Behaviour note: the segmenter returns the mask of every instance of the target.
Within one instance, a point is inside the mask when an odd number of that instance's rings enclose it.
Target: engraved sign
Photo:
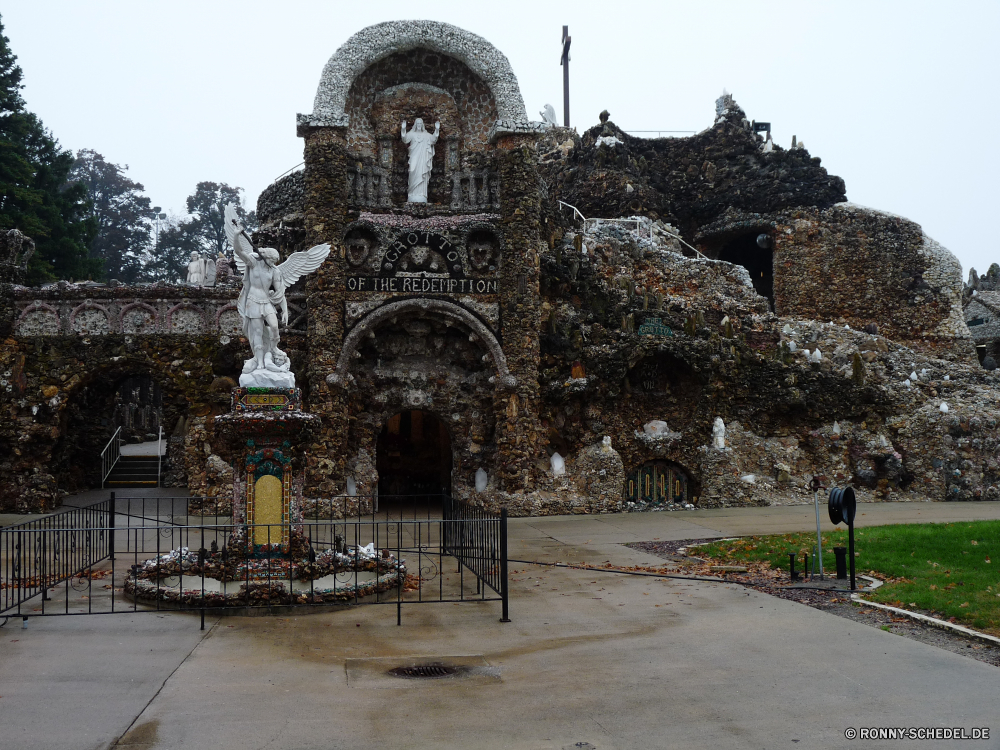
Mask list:
[[[280,394],[247,394],[242,401],[248,406],[284,406],[288,401],[287,396]]]
[[[661,318],[646,318],[643,324],[639,326],[638,335],[649,335],[668,336],[672,337],[674,335],[670,327],[662,324]]]
[[[406,276],[385,277],[347,276],[346,281],[347,291],[373,292],[464,294],[496,294],[498,290],[497,279],[482,279]]]

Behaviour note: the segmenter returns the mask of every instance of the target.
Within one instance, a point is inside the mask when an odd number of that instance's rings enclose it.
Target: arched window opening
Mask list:
[[[641,507],[650,507],[670,505],[684,505],[692,502],[691,483],[687,474],[682,468],[673,463],[662,461],[653,461],[640,466],[629,473],[625,485],[625,501]]]
[[[743,266],[748,272],[755,291],[760,295],[767,298],[773,311],[774,305],[773,242],[767,233],[753,232],[732,239],[724,244],[718,255],[720,260]]]

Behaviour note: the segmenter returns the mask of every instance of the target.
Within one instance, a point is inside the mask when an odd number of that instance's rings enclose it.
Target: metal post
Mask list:
[[[570,58],[569,53],[571,41],[568,31],[568,26],[564,25],[562,35],[562,49],[561,64],[564,69],[563,74],[564,102],[564,127],[570,127],[569,92],[569,64]]]
[[[397,626],[401,626],[401,596],[403,588],[405,584],[405,574],[401,580],[399,574],[399,566],[401,558],[402,521],[397,526],[397,553],[395,562],[397,567]],[[357,592],[357,572],[355,574],[355,589]],[[418,562],[417,576],[419,577],[420,573],[419,568],[419,555]],[[376,563],[376,572],[377,570],[377,561]],[[357,571],[357,566],[354,570]]]
[[[163,428],[162,430],[162,423],[159,427],[158,439],[157,443],[158,447],[158,463],[157,486],[159,488],[161,484],[162,453],[162,436]]]
[[[819,477],[815,476],[810,480],[810,486],[814,494],[814,503],[816,516],[817,536],[817,544],[820,579],[824,581],[824,574],[822,558],[822,543],[821,536],[820,515],[818,503],[818,490],[823,488]]]
[[[814,490],[814,499],[817,533],[817,551],[820,580],[824,580],[824,575],[822,555],[822,545],[820,519],[820,515],[818,503],[818,490]]]
[[[508,512],[506,508],[501,508],[500,525],[500,566],[502,606],[502,616],[500,621],[505,623],[510,622],[509,615],[508,559],[508,545],[507,526]]]
[[[110,495],[108,515],[108,557],[113,563],[115,559],[114,537],[115,531],[116,499],[115,492],[111,492]]]
[[[855,565],[854,538],[854,528],[853,517],[848,521],[849,539],[849,555],[850,577],[850,588],[853,592],[856,588]]]

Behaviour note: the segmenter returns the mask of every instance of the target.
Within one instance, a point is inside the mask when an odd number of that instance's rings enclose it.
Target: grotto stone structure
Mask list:
[[[812,502],[805,485],[814,474],[859,487],[862,500],[1000,498],[997,375],[980,367],[963,308],[961,269],[955,257],[906,219],[847,203],[845,186],[802,147],[765,143],[729,94],[717,100],[712,125],[688,138],[640,139],[621,131],[608,116],[585,133],[529,120],[510,64],[488,41],[446,24],[413,20],[362,29],[334,54],[322,72],[312,112],[296,119],[306,164],[261,193],[255,242],[287,254],[326,242],[333,248],[322,268],[288,292],[293,318],[282,335],[307,410],[321,419],[303,450],[306,501],[347,493],[412,496],[446,491],[474,503],[519,514],[586,513],[634,509]],[[226,495],[234,479],[215,419],[225,412],[248,347],[240,338],[235,286],[112,286],[63,283],[40,289],[19,286],[24,242],[7,236],[0,303],[0,361],[2,508],[50,508],[64,491],[95,485],[95,457],[113,430],[117,388],[140,377],[155,381],[170,439],[169,479],[199,495]],[[407,202],[408,156],[400,122],[440,123],[425,204]]]

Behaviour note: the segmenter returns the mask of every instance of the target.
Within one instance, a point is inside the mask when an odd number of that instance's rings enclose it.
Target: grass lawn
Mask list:
[[[921,610],[1000,637],[1000,521],[975,521],[957,523],[892,525],[855,529],[856,570],[860,573],[869,573],[887,582],[876,591],[865,595],[867,599],[912,610]],[[797,552],[797,569],[801,570],[804,552],[812,553],[817,536],[813,533],[749,537],[702,546],[695,554],[724,563],[738,563],[746,561],[769,561],[772,568],[788,569],[790,552]],[[822,533],[824,570],[830,576],[835,575],[834,546],[848,547],[846,527]],[[857,523],[864,523],[859,512]]]

